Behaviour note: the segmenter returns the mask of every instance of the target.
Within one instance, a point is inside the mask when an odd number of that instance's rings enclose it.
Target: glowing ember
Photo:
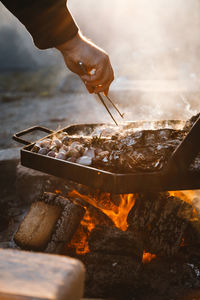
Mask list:
[[[61,194],[63,193],[59,190],[55,190],[55,193],[57,194]]]
[[[173,196],[178,197],[182,200],[189,204],[193,205],[193,200],[195,196],[195,191],[193,190],[186,190],[184,191],[171,191],[169,192],[170,196]],[[195,218],[197,215],[197,211],[194,207],[193,210],[193,216],[191,217]]]
[[[81,224],[71,240],[70,244],[68,244],[68,247],[74,248],[76,250],[76,254],[81,255],[83,255],[89,252],[90,252],[88,242],[88,238],[91,231],[95,226],[95,221],[90,215],[88,210],[86,210],[86,212],[82,221],[81,220]]]
[[[184,201],[190,204],[192,204],[192,199],[193,199],[195,195],[193,190],[189,190],[185,191],[171,191],[169,192],[170,196],[178,197]]]
[[[143,253],[143,257],[142,260],[143,264],[149,263],[151,261],[156,258],[156,255],[154,254],[149,253],[144,251]]]
[[[117,227],[123,231],[127,230],[128,226],[127,221],[127,217],[131,209],[135,203],[135,199],[133,194],[120,195],[120,202],[119,206],[114,205],[110,198],[110,193],[102,193],[95,196],[89,195],[83,195],[74,190],[69,193],[69,197],[75,198],[77,197],[92,205],[100,210],[109,217],[111,218],[115,225]],[[98,220],[97,220],[92,216],[90,214],[85,206],[86,212],[82,221],[77,231],[74,235],[73,238],[68,246],[75,249],[77,255],[83,255],[90,252],[88,242],[88,238],[90,233],[94,227],[98,224]]]
[[[112,220],[116,227],[122,230],[122,231],[126,231],[128,227],[127,221],[127,217],[130,211],[134,205],[135,203],[135,199],[134,194],[126,194],[120,195],[120,201],[121,199],[119,206],[115,206],[110,199],[110,194],[106,193],[103,193],[97,196],[85,195],[83,195],[78,192],[74,190],[69,193],[70,198],[71,197],[78,197],[83,200],[92,205],[100,210],[105,214]]]
[[[116,227],[123,231],[126,231],[128,227],[127,220],[128,215],[135,203],[136,198],[136,194],[123,194],[119,195],[120,202],[118,206],[112,202],[111,194],[107,193],[97,193],[94,195],[89,194],[89,195],[80,194],[78,191],[74,190],[68,194],[69,197],[74,198],[78,198],[90,204],[101,211],[111,219]],[[90,252],[88,241],[90,233],[94,227],[98,224],[100,224],[96,217],[92,215],[90,215],[89,210],[85,206],[86,212],[82,221],[77,231],[74,235],[68,247],[74,248],[78,255],[83,255]],[[168,193],[172,196],[181,198],[184,201],[191,204],[194,197],[195,196],[194,191],[172,191]],[[149,262],[155,259],[156,255],[144,251],[142,260],[144,264]],[[181,247],[186,244],[183,237],[180,244]],[[196,211],[194,207],[192,217],[195,218]]]
[[[180,245],[180,247],[184,247],[185,245],[185,239],[182,237]]]

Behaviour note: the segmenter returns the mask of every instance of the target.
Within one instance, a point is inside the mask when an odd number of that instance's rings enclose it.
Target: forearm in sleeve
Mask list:
[[[69,11],[66,5],[66,0],[0,0],[25,26],[32,36],[36,46],[41,49],[45,49],[55,47],[60,45],[66,42],[75,36],[78,32],[78,28]]]

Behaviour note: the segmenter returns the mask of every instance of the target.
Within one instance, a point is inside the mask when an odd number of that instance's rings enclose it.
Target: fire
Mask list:
[[[178,197],[184,201],[190,204],[192,204],[192,199],[194,198],[195,194],[196,193],[192,190],[188,190],[186,191],[171,191],[169,192],[170,196]]]
[[[120,195],[120,200],[119,206],[117,206],[111,201],[109,193],[102,193],[98,196],[84,195],[81,194],[75,190],[74,190],[69,193],[70,198],[71,197],[78,197],[88,203],[92,205],[100,210],[112,220],[116,227],[123,231],[126,231],[128,227],[127,220],[128,215],[135,203],[135,199],[134,194],[126,194]]]
[[[90,251],[88,243],[88,238],[90,233],[95,226],[95,221],[90,215],[88,210],[86,208],[86,212],[82,221],[81,220],[81,224],[71,240],[70,244],[68,244],[68,247],[75,248],[76,252],[76,254],[81,255],[83,255],[89,252],[91,252]]]
[[[111,219],[116,227],[123,231],[126,231],[128,227],[127,220],[128,215],[130,211],[134,205],[136,200],[136,194],[123,194],[119,195],[120,202],[118,206],[112,202],[111,194],[107,193],[97,193],[94,195],[89,194],[89,195],[80,194],[78,191],[74,190],[69,192],[68,196],[72,198],[77,198],[81,199],[85,202],[90,204],[101,211]],[[82,221],[77,231],[74,235],[68,247],[74,248],[77,255],[83,255],[90,252],[89,246],[88,242],[90,233],[93,229],[99,222],[94,216],[90,215],[89,210],[85,206],[86,212]],[[171,191],[168,193],[172,196],[179,197],[184,201],[192,205],[192,200],[195,195],[195,191]],[[142,261],[145,264],[151,261],[156,258],[156,255],[144,251]],[[180,246],[184,246],[185,242],[183,237]],[[193,210],[193,218],[196,212],[195,207]]]
[[[131,209],[135,203],[135,198],[133,194],[120,195],[120,201],[119,206],[115,205],[111,200],[111,197],[109,193],[101,193],[95,196],[89,195],[83,195],[74,190],[67,195],[70,197],[75,198],[77,197],[92,205],[100,210],[112,220],[116,227],[122,230],[122,231],[126,231],[128,227],[127,221],[127,217]],[[90,215],[89,210],[85,206],[86,212],[82,221],[77,231],[74,235],[68,247],[74,248],[77,255],[83,255],[91,251],[89,250],[88,239],[91,231],[99,223],[94,217]]]
[[[149,263],[151,261],[156,258],[156,255],[154,254],[149,253],[144,251],[143,253],[143,257],[142,260],[143,264]]]
[[[61,194],[63,193],[59,190],[55,190],[55,193],[57,194]]]
[[[185,245],[185,241],[184,237],[182,237],[180,245],[180,247],[184,247]]]
[[[193,205],[193,200],[196,194],[194,193],[197,193],[193,190],[186,190],[184,191],[171,191],[169,192],[170,196],[173,196],[178,197],[187,203],[189,203],[189,204]],[[197,211],[193,206],[193,218],[197,217]]]

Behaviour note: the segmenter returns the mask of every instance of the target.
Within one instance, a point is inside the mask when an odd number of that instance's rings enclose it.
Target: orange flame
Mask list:
[[[100,210],[112,220],[116,227],[123,231],[126,231],[128,227],[127,220],[128,215],[135,203],[136,198],[134,194],[124,194],[119,195],[120,201],[118,206],[113,203],[111,199],[111,195],[108,193],[101,193],[95,196],[91,195],[84,195],[73,189],[67,196],[74,198],[79,198],[97,208]],[[89,250],[88,239],[91,231],[99,223],[97,219],[93,216],[92,217],[86,207],[86,212],[84,217],[77,231],[74,235],[68,247],[75,248],[77,254],[83,255],[91,251]],[[171,191],[168,193],[172,196],[178,197],[187,203],[192,204],[192,200],[195,195],[193,191]],[[142,260],[144,264],[149,262],[156,258],[156,255],[144,251]],[[184,239],[183,237],[180,246],[184,246]],[[193,216],[195,216],[196,211],[194,207],[193,212]]]
[[[88,210],[86,208],[86,212],[82,221],[78,229],[74,235],[71,241],[68,245],[68,247],[73,248],[76,250],[76,254],[81,255],[83,255],[89,252],[91,252],[90,251],[88,243],[88,238],[91,231],[95,226],[95,221],[90,215]]]
[[[180,247],[184,247],[185,245],[185,241],[184,237],[182,237],[180,245]]]
[[[169,191],[170,196],[178,197],[184,201],[190,204],[192,204],[192,199],[194,198],[195,194],[193,190],[187,190],[185,191]]]
[[[182,200],[189,204],[193,205],[193,200],[195,196],[195,191],[193,190],[186,190],[184,191],[171,191],[169,192],[170,196],[173,196],[178,197]],[[197,217],[198,214],[196,209],[193,206],[193,218]]]
[[[63,193],[59,190],[55,190],[55,193],[57,194],[61,194]]]
[[[143,257],[142,260],[143,264],[149,263],[151,261],[156,258],[156,255],[154,254],[149,253],[144,251],[143,253]]]
[[[110,194],[106,193],[103,193],[97,197],[97,196],[94,197],[90,195],[83,195],[78,192],[74,190],[69,193],[70,198],[71,197],[78,197],[97,208],[100,210],[105,214],[112,220],[116,227],[122,230],[122,231],[126,231],[128,227],[127,220],[128,215],[135,203],[135,199],[134,194],[126,194],[120,195],[120,201],[121,199],[119,206],[116,206],[110,199]]]

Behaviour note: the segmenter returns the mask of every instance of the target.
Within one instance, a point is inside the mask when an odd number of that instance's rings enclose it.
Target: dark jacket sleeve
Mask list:
[[[45,49],[55,47],[64,43],[74,37],[78,33],[78,28],[73,19],[69,11],[66,6],[66,0],[0,0],[25,26],[32,36],[36,46],[41,49]]]

